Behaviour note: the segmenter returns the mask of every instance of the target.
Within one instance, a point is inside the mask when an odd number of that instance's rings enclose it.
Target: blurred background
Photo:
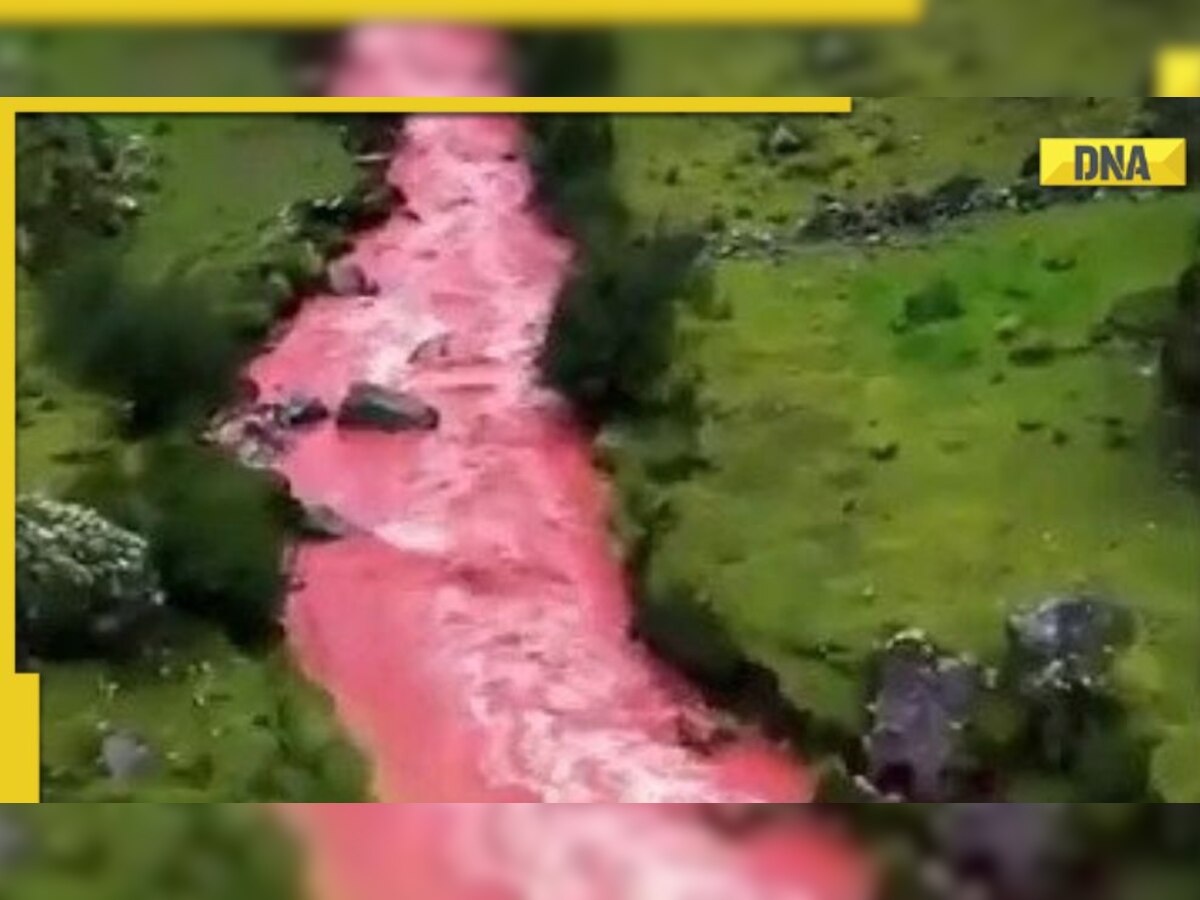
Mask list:
[[[1200,40],[1200,7],[1189,0],[1013,0],[1000,4],[985,0],[931,0],[926,20],[918,26],[811,30],[792,28],[619,28],[602,30],[542,31],[524,36],[548,54],[566,53],[578,78],[564,80],[560,93],[703,95],[730,94],[770,95],[801,94],[1013,96],[1081,94],[1124,95],[1143,93],[1149,84],[1154,55],[1162,45]],[[318,31],[292,32],[216,28],[160,29],[149,26],[136,29],[9,29],[0,31],[0,91],[7,94],[88,95],[273,95],[311,88],[313,83],[286,77],[278,61],[321,45],[327,35]],[[601,40],[610,68],[607,78],[598,80],[600,58],[575,56],[581,43]]]

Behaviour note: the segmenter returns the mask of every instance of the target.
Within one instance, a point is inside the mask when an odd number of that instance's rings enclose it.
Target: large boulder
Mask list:
[[[942,800],[953,796],[965,767],[961,736],[979,686],[979,673],[975,667],[962,659],[941,655],[920,633],[905,631],[892,638],[880,652],[875,680],[875,691],[871,707],[873,723],[865,741],[868,779],[882,792],[922,801]]]
[[[354,382],[337,412],[337,424],[342,428],[382,430],[388,432],[397,432],[407,430],[432,430],[438,426],[440,419],[437,409],[413,394],[392,389],[369,382]]]

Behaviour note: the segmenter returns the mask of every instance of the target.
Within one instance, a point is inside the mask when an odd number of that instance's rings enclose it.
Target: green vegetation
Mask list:
[[[232,897],[259,897],[292,900],[303,896],[302,871],[290,840],[268,811],[245,805],[203,805],[145,804],[130,806],[95,803],[5,809],[0,823],[7,841],[4,868],[5,896],[17,900],[145,900],[166,896],[190,900],[215,900]]]
[[[284,564],[289,506],[276,481],[197,441],[211,411],[232,399],[240,367],[280,313],[291,308],[295,294],[320,282],[326,256],[343,247],[344,234],[377,200],[359,183],[335,122],[277,116],[168,116],[25,119],[21,159],[25,227],[36,253],[22,269],[18,294],[18,472],[20,489],[83,503],[146,540],[147,554],[167,607],[92,661],[33,660],[43,679],[43,754],[45,795],[51,799],[357,800],[365,791],[362,765],[338,735],[325,699],[303,685],[275,645],[286,578]],[[104,749],[107,741],[144,746],[148,763],[132,778],[116,777]],[[136,178],[121,166],[136,146]],[[120,217],[90,215],[116,205]]]
[[[1028,725],[1009,700],[987,701],[978,737],[1014,798],[1137,799],[1147,787],[1147,755],[1164,748],[1152,767],[1159,796],[1183,796],[1187,786],[1162,784],[1177,772],[1178,737],[1200,724],[1196,693],[1200,614],[1195,566],[1196,499],[1170,453],[1156,362],[1175,280],[1196,255],[1196,200],[1189,194],[1068,204],[1033,212],[990,211],[860,245],[796,241],[786,227],[805,218],[822,190],[862,203],[903,189],[922,193],[961,173],[994,185],[1014,181],[1041,135],[1077,132],[1117,133],[1139,118],[1137,106],[1123,101],[937,100],[864,100],[853,118],[786,119],[797,140],[782,157],[767,139],[780,121],[633,117],[614,121],[616,195],[630,212],[630,233],[647,235],[662,226],[708,229],[715,248],[734,230],[772,232],[759,248],[715,260],[712,293],[678,305],[659,382],[690,385],[687,409],[609,404],[597,448],[624,498],[617,522],[641,585],[641,619],[669,623],[644,637],[679,664],[716,686],[747,664],[767,669],[815,734],[856,735],[865,727],[865,673],[879,641],[900,628],[919,627],[941,646],[999,668],[1005,658],[1005,619],[1058,592],[1090,591],[1128,606],[1136,620],[1136,642],[1118,658],[1114,689],[1119,711],[1099,712],[1071,756],[1031,768]]]

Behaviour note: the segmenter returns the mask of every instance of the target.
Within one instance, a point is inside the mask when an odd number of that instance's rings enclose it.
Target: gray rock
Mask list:
[[[341,259],[330,264],[327,271],[327,278],[330,291],[334,294],[340,296],[370,296],[378,293],[378,285],[370,279],[358,264],[346,259]]]
[[[339,515],[329,507],[322,504],[306,505],[302,505],[298,528],[302,536],[317,540],[335,540],[346,536],[352,532],[353,528]]]
[[[286,427],[300,427],[317,423],[327,418],[330,414],[328,407],[320,398],[302,393],[294,393],[276,407],[276,417],[279,423]]]
[[[410,393],[391,389],[368,382],[356,382],[351,385],[347,395],[340,405],[337,416],[337,423],[341,428],[371,429],[393,432],[408,430],[433,430],[439,425],[440,417],[436,408]]]
[[[1080,689],[1091,692],[1102,688],[1117,651],[1132,643],[1134,627],[1132,616],[1127,609],[1110,601],[1091,596],[1067,594],[1048,598],[1031,610],[1013,615],[1008,620],[1009,663],[1022,693],[1035,698],[1058,692]]]
[[[107,776],[113,780],[125,782],[149,775],[155,767],[155,758],[148,745],[135,735],[126,731],[118,731],[105,736],[101,744],[100,755],[100,762]]]
[[[869,778],[878,789],[920,801],[944,800],[955,794],[955,779],[963,771],[959,736],[980,683],[977,668],[958,658],[942,656],[923,638],[903,633],[885,646],[879,661],[873,705],[873,724],[865,742]]]

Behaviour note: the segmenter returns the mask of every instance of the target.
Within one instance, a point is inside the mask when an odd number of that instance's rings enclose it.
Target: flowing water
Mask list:
[[[436,431],[393,434],[340,431],[330,422],[303,433],[277,465],[300,498],[330,507],[355,528],[348,539],[300,547],[286,621],[291,648],[306,672],[333,696],[342,719],[371,762],[380,798],[413,806],[314,807],[299,814],[337,891],[354,900],[384,895],[371,885],[403,886],[408,897],[697,897],[772,896],[779,878],[748,874],[787,871],[787,895],[817,888],[829,895],[853,882],[816,841],[791,835],[782,853],[718,853],[724,843],[681,807],[621,807],[603,804],[799,801],[810,796],[810,779],[796,761],[758,737],[748,736],[705,755],[680,743],[680,724],[712,718],[698,697],[629,638],[630,595],[607,529],[609,498],[589,459],[589,440],[561,402],[537,384],[534,360],[573,248],[551,231],[534,207],[520,121],[503,117],[408,117],[388,175],[406,201],[382,226],[358,237],[351,256],[380,287],[377,297],[311,299],[279,341],[249,371],[266,401],[305,391],[335,407],[352,381],[367,380],[414,392],[440,409]],[[505,93],[498,39],[475,31],[374,27],[351,37],[334,90],[356,95]],[[589,887],[562,886],[575,869],[594,871]],[[687,879],[713,886],[714,893],[698,893]],[[540,803],[598,804],[555,810]]]

